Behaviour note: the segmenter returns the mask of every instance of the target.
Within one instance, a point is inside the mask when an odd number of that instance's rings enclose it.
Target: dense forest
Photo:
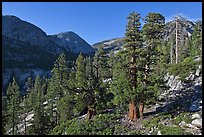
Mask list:
[[[149,121],[146,120],[147,115],[143,110],[148,106],[159,102],[159,96],[165,91],[169,89],[165,82],[164,78],[167,73],[171,75],[178,76],[181,81],[185,81],[187,76],[194,71],[202,64],[201,60],[195,61],[196,58],[202,58],[202,33],[201,29],[202,23],[198,22],[194,27],[194,30],[190,38],[186,40],[184,49],[179,39],[179,28],[174,36],[167,40],[162,39],[165,25],[165,17],[159,13],[150,12],[143,18],[137,12],[131,12],[127,18],[126,32],[125,33],[124,49],[114,54],[114,52],[106,53],[101,45],[98,49],[93,57],[89,57],[79,54],[74,64],[68,65],[65,54],[63,52],[54,63],[50,78],[45,78],[38,76],[34,79],[28,78],[25,84],[26,93],[21,96],[18,84],[14,77],[12,82],[8,86],[5,97],[2,94],[2,134],[21,135],[69,135],[73,134],[92,135],[121,135],[126,134],[130,135],[147,134],[146,130],[151,130],[151,124],[157,124],[159,119],[165,117],[178,116],[181,118],[181,114],[175,114],[171,111],[156,116],[152,114],[153,118]],[[168,127],[160,124],[158,127],[163,134],[191,134],[176,126]],[[144,130],[137,130],[139,125],[145,126]],[[144,23],[143,27],[141,24],[141,19]],[[173,110],[177,111],[180,109],[172,108]]]

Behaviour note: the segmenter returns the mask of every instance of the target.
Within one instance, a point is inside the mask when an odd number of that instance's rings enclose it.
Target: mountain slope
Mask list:
[[[56,54],[58,54],[62,52],[62,50],[58,45],[51,41],[50,41],[45,32],[36,26],[28,22],[22,20],[14,16],[10,16],[6,15],[8,16],[2,16],[2,35],[18,40],[29,43],[31,45],[35,45],[46,50],[51,53]]]
[[[177,19],[178,21],[179,37],[181,40],[181,44],[184,45],[185,45],[186,40],[192,35],[194,27],[196,24],[196,22],[193,22],[186,19],[180,16],[179,15]],[[105,51],[110,52],[112,49],[115,53],[117,52],[123,48],[124,42],[124,38],[116,38],[108,40],[107,40],[96,43],[92,45],[96,51],[101,44]],[[175,39],[176,23],[175,25],[176,21],[174,19],[173,21],[167,22],[165,25],[163,36],[164,40],[168,41],[169,40],[173,38],[174,39]],[[201,26],[201,31],[202,29],[202,24]]]
[[[71,31],[67,31],[69,32],[65,32],[53,35],[49,35],[49,39],[54,42],[60,46],[66,48],[64,49],[69,50],[74,53],[78,53],[82,52],[81,53],[90,55],[94,54],[94,50],[88,43],[75,33]]]
[[[99,47],[100,46],[104,47],[103,48],[107,53],[111,51],[111,50],[115,53],[122,49],[122,47],[124,43],[124,38],[115,38],[113,39],[107,40],[93,44],[92,46],[96,51]]]
[[[180,35],[181,40],[185,40],[185,39],[190,37],[192,35],[194,26],[195,26],[195,23],[188,20],[180,16],[177,17],[178,26],[177,26],[179,31],[178,32]],[[163,35],[165,40],[168,40],[170,37],[175,36],[176,26],[176,21],[175,19],[171,21],[166,23],[165,28],[164,34]]]

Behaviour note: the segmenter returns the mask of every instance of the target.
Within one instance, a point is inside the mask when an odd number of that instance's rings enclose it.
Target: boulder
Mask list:
[[[199,114],[197,113],[192,115],[192,119],[196,119],[197,117],[197,119],[201,118]]]
[[[180,90],[184,87],[183,86],[180,80],[177,80],[177,84],[174,90]]]
[[[159,132],[158,130],[157,135],[162,135],[160,130]]]
[[[192,121],[191,124],[192,124],[198,127],[202,127],[202,119],[196,119]]]
[[[179,124],[179,126],[183,126],[182,127],[186,126],[186,125],[185,121],[181,121]]]
[[[200,71],[202,70],[198,69],[197,68],[195,75],[198,76],[200,75]]]
[[[192,80],[190,81],[194,80],[195,76],[195,75],[191,73],[186,79],[188,80]]]
[[[167,86],[168,84],[171,88],[172,86],[172,84],[175,77],[171,75],[171,77],[170,75],[167,83]]]

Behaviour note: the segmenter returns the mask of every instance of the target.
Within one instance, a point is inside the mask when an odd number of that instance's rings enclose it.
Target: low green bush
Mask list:
[[[171,126],[173,127],[167,126],[162,126],[164,125],[160,126],[159,125],[159,130],[160,130],[162,135],[185,135],[185,132],[181,127],[177,126]]]
[[[184,121],[186,123],[191,123],[192,121],[191,117],[190,117],[183,113],[182,112],[179,116],[175,117],[172,121],[173,124],[177,125],[182,121]]]
[[[183,60],[183,61],[176,64],[171,65],[169,68],[169,73],[172,75],[177,76],[177,74],[180,78],[180,80],[185,81],[185,79],[190,73],[191,72],[195,72],[197,68],[197,66],[199,62],[195,62],[193,58],[192,57],[188,57]]]

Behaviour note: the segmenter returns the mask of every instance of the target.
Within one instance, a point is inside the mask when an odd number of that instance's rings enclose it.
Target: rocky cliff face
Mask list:
[[[20,85],[25,82],[26,78],[32,74],[36,77],[38,71],[45,72],[50,72],[50,70],[53,66],[54,62],[60,53],[64,52],[66,56],[69,63],[76,59],[80,51],[85,54],[93,55],[94,51],[92,47],[86,42],[76,34],[73,32],[62,33],[56,36],[58,41],[52,41],[51,38],[55,39],[55,36],[49,38],[46,33],[38,27],[28,22],[22,20],[17,17],[13,16],[2,16],[2,52],[3,56],[2,60],[3,68],[3,89],[6,88],[6,84],[8,84],[8,77],[14,76],[14,72],[17,80]],[[41,76],[47,76],[45,75],[40,73]]]
[[[62,51],[62,50],[58,45],[51,41],[50,40],[47,36],[45,32],[36,26],[32,24],[22,20],[14,16],[2,16],[2,35],[6,36],[13,39],[28,43],[28,44],[37,46],[48,51],[49,52],[55,54],[61,53]]]
[[[58,45],[65,48],[65,49],[74,53],[78,53],[79,54],[80,52],[84,54],[92,55],[94,54],[94,50],[88,43],[75,33],[71,31],[69,31],[67,32],[61,33],[53,35],[49,35],[49,39]]]
[[[185,39],[190,37],[192,35],[193,31],[193,29],[196,23],[190,21],[180,16],[177,17],[178,26],[177,24],[179,36],[182,39],[180,40],[185,40]],[[176,26],[176,19],[172,20],[174,21],[167,22],[165,26],[165,30],[163,35],[165,40],[169,40],[171,38],[169,37],[175,36]]]
[[[124,38],[117,38],[113,39],[107,40],[93,44],[92,47],[96,50],[100,47],[98,46],[102,46],[104,50],[108,53],[108,52],[113,51],[115,53],[116,53],[123,48],[124,42]]]

